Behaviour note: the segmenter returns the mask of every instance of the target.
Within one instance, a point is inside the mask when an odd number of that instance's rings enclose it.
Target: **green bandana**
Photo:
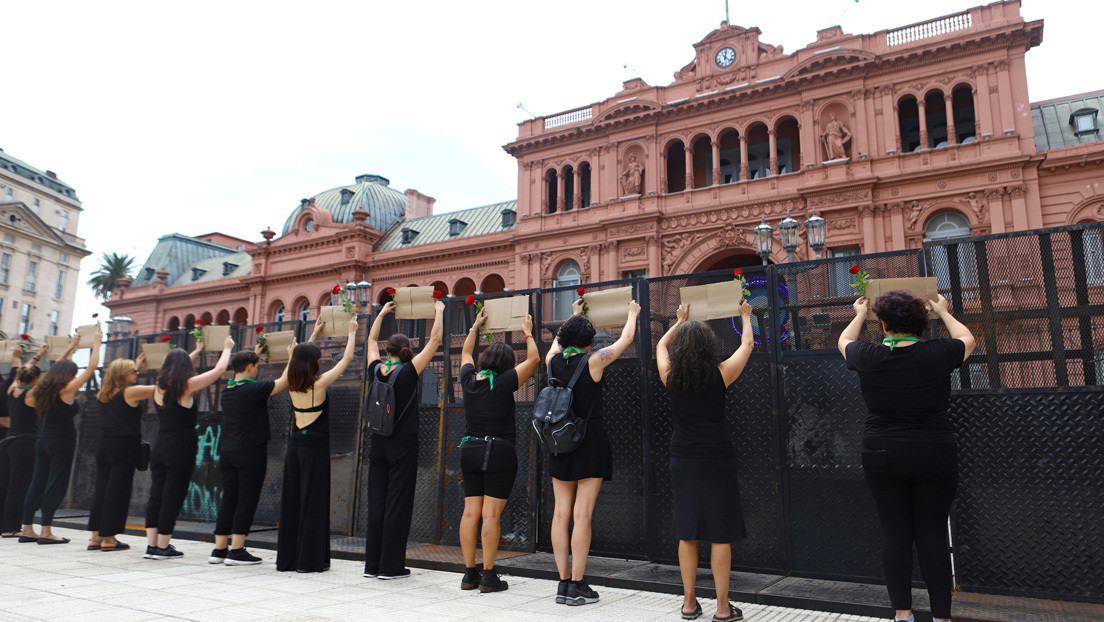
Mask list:
[[[471,436],[466,436],[461,439],[459,446],[462,448],[465,443],[469,440],[470,440]]]
[[[498,373],[492,370],[483,370],[477,373],[477,378],[482,379],[486,378],[489,379],[490,388],[493,392],[494,386],[494,381],[498,374]]]
[[[382,361],[382,363],[387,369],[389,371],[394,367],[402,364],[402,360],[397,360],[393,361],[388,359]]]
[[[256,382],[256,380],[245,378],[247,379],[237,380],[231,379],[227,381],[227,388],[233,388],[239,386]]]
[[[583,354],[584,350],[580,348],[576,347],[569,347],[564,349],[563,354],[564,359],[568,359],[571,356],[575,354]]]
[[[886,337],[882,343],[889,346],[891,353],[899,342],[917,342],[921,340],[915,336],[905,336],[903,337]]]
[[[26,386],[18,384],[17,383],[17,388],[21,390],[30,390],[34,387],[30,386]]]

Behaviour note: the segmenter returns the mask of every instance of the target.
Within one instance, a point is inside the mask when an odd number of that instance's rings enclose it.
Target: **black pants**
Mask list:
[[[215,531],[215,535],[248,534],[258,505],[267,469],[267,446],[263,444],[248,448],[222,451],[219,460],[219,467],[222,483],[222,494]]]
[[[141,441],[136,438],[116,438],[109,437],[101,439],[96,458],[96,475],[94,495],[89,515],[88,531],[98,532],[101,537],[111,537],[124,532],[129,509],[135,471],[140,451]]]
[[[40,436],[36,444],[34,473],[24,503],[23,524],[32,524],[37,510],[41,509],[42,517],[40,525],[50,526],[56,511],[64,499],[68,487],[72,463],[76,447],[76,439],[71,437],[52,437]]]
[[[418,455],[417,439],[397,439],[375,436],[369,454],[367,526],[366,531],[366,555],[365,574],[397,574],[405,568],[406,547],[413,513]]]
[[[166,447],[155,446],[151,453],[150,467],[151,477],[150,495],[146,511],[146,528],[158,528],[159,535],[171,535],[187,495],[192,474],[195,468],[197,445],[186,446]]]
[[[20,531],[24,504],[31,482],[35,461],[36,436],[27,435],[11,439],[0,446],[0,491],[0,528],[3,533]]]
[[[330,567],[329,525],[330,501],[330,459],[327,439],[321,445],[316,439],[293,435],[288,444],[284,467],[284,478],[281,502],[276,566],[278,571],[322,572]]]
[[[862,459],[865,477],[877,509],[883,537],[883,559],[889,595],[894,610],[912,609],[911,585],[913,564],[912,551],[915,542],[921,572],[929,593],[933,617],[950,619],[953,582],[947,532],[947,520],[957,489],[957,455],[954,443],[915,443],[868,440],[864,441]]]

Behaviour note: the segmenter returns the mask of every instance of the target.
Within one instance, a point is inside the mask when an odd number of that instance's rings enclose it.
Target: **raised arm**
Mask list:
[[[558,341],[558,334],[554,339],[545,360],[546,365],[550,365],[552,359],[563,351],[562,345]],[[578,315],[582,314],[585,305],[583,299],[580,298],[575,300],[572,304],[573,315]]]
[[[189,352],[189,357],[193,365],[199,365],[199,355],[203,352],[204,348],[204,343],[202,339],[198,339],[196,342],[196,346],[194,350],[190,354]]]
[[[355,351],[356,339],[356,334],[358,330],[358,322],[355,316],[349,320],[348,329],[347,342],[341,359],[329,370],[320,376],[315,383],[315,389],[324,390],[342,375],[352,360]],[[285,385],[286,383],[286,368],[285,370]]]
[[[666,386],[668,376],[670,369],[670,361],[668,348],[676,329],[687,320],[689,311],[689,304],[679,306],[676,312],[676,321],[661,338],[657,345],[657,351],[656,358],[659,376],[662,383]]]
[[[314,327],[310,336],[307,343],[318,343],[323,329],[326,323],[320,319],[315,322]]]
[[[381,358],[378,347],[379,335],[384,317],[393,311],[396,305],[393,301],[385,303],[375,318],[371,326],[367,340],[366,347],[366,363],[370,365],[373,362]]]
[[[128,404],[133,407],[138,405],[141,400],[152,398],[157,385],[135,385],[124,388],[124,398]]]
[[[56,361],[65,360],[69,360],[75,352],[77,348],[79,341],[79,336],[72,336],[70,340],[69,344],[67,348]]]
[[[527,357],[523,362],[515,367],[515,371],[518,377],[518,387],[521,388],[535,372],[540,361],[539,354],[539,350],[535,339],[532,334],[532,330],[533,324],[531,315],[527,315],[526,319],[523,324],[523,333],[524,331],[527,347]]]
[[[470,364],[474,366],[475,362],[473,356],[475,346],[478,339],[479,329],[486,321],[485,311],[481,310],[475,319],[472,326],[469,330],[462,348],[461,359],[461,366]]]
[[[740,305],[739,312],[742,319],[742,332],[741,345],[729,358],[719,364],[720,369],[725,386],[729,386],[740,376],[746,365],[754,348],[754,336],[751,320],[752,308],[745,299]]]
[[[640,311],[640,305],[633,299],[628,305],[628,317],[619,339],[609,346],[601,349],[589,359],[589,368],[592,379],[596,381],[600,381],[605,368],[614,361],[633,343]]]
[[[214,367],[204,373],[193,376],[187,381],[186,394],[190,394],[203,389],[209,386],[218,380],[227,369],[234,345],[233,337],[227,336],[224,341],[223,348],[221,355]]]
[[[435,304],[435,314],[434,323],[428,340],[424,345],[419,353],[413,358],[412,362],[419,376],[432,360],[443,339],[443,318],[445,306],[441,300],[437,300]]]
[[[103,334],[102,329],[98,323],[95,335],[95,340],[92,346],[88,363],[84,370],[79,374],[64,387],[60,394],[71,399],[75,396],[76,392],[92,378],[99,364]]]
[[[12,358],[10,363],[12,369],[18,369],[22,364],[23,350],[21,346],[15,346],[12,351]]]
[[[146,370],[148,363],[146,355],[143,351],[135,358],[136,371],[140,372],[144,372]]]
[[[870,300],[864,297],[859,297],[852,306],[856,314],[855,318],[851,321],[841,334],[838,341],[838,349],[846,360],[846,347],[851,343],[858,340],[861,332],[862,325],[867,316]]]
[[[281,376],[276,380],[273,388],[270,394],[270,397],[286,389],[288,385],[288,373],[293,352],[294,349],[297,344],[294,340],[288,345],[287,353],[288,352],[287,362]]]
[[[963,341],[965,348],[964,360],[969,358],[976,347],[976,341],[972,333],[969,329],[950,314],[948,301],[940,294],[937,300],[930,301],[932,308],[946,326],[951,337]]]

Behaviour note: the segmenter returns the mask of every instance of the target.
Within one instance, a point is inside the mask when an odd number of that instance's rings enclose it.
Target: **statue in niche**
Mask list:
[[[829,121],[826,125],[822,137],[821,136],[827,161],[847,158],[846,145],[851,139],[851,134],[847,128],[839,121],[835,112],[831,112]]]
[[[636,155],[629,155],[629,162],[621,176],[622,196],[638,195],[642,193],[642,183],[644,171],[644,166],[636,161]]]

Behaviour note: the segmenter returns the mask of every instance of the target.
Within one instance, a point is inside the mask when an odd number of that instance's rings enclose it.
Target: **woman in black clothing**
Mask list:
[[[330,565],[329,527],[330,497],[329,407],[327,388],[341,376],[353,359],[358,325],[355,315],[348,323],[347,343],[342,357],[331,369],[319,376],[320,348],[312,343],[289,345],[290,357],[286,372],[288,389],[293,412],[292,428],[287,442],[280,512],[276,566],[278,571],[319,572],[328,570]]]
[[[20,368],[23,364],[22,360],[23,352],[22,348],[17,346],[12,350],[11,367],[7,378],[0,378],[0,394],[7,394],[8,390],[13,383]],[[0,400],[0,444],[7,435],[10,427],[10,418],[6,400]],[[47,352],[47,345],[43,344],[39,349],[37,354],[28,363],[35,366]],[[5,478],[0,476],[0,501],[4,498],[6,490]]]
[[[184,503],[195,466],[198,443],[196,428],[198,405],[195,394],[214,383],[226,371],[234,342],[228,335],[224,341],[222,353],[213,369],[194,376],[194,359],[204,349],[201,342],[190,356],[182,350],[171,350],[166,357],[158,376],[153,395],[158,421],[158,433],[152,448],[150,462],[151,483],[145,521],[147,536],[147,549],[144,557],[148,559],[170,559],[182,557],[183,553],[175,549],[170,543],[177,519]]]
[[[740,376],[750,357],[754,343],[750,306],[745,300],[738,309],[742,320],[741,345],[731,356],[718,364],[714,334],[704,322],[687,320],[690,306],[679,306],[677,320],[657,344],[657,365],[659,378],[667,388],[674,416],[670,455],[670,465],[674,504],[674,535],[679,541],[679,562],[684,590],[684,600],[681,611],[683,619],[696,619],[703,613],[695,594],[699,540],[711,543],[711,567],[716,589],[717,609],[712,619],[716,622],[743,620],[742,611],[728,600],[732,545],[746,537],[737,479],[737,459],[724,413],[725,391]]]
[[[368,515],[366,534],[366,559],[364,576],[369,578],[396,579],[410,576],[410,571],[405,566],[406,545],[413,513],[418,454],[418,405],[416,396],[421,373],[428,365],[442,342],[444,303],[439,300],[435,304],[435,320],[429,337],[418,356],[413,354],[408,337],[398,332],[387,341],[386,358],[382,359],[377,345],[382,319],[396,307],[393,302],[386,303],[373,323],[366,345],[369,378],[379,382],[386,382],[391,374],[396,374],[393,384],[396,409],[395,426],[392,436],[373,435],[369,452]]]
[[[518,465],[515,444],[515,413],[514,392],[528,381],[539,365],[539,352],[532,334],[532,318],[528,315],[523,325],[528,357],[516,367],[513,347],[501,342],[492,343],[479,355],[479,372],[476,371],[473,355],[480,328],[486,320],[486,314],[481,311],[470,330],[463,345],[459,375],[463,393],[466,427],[465,437],[461,444],[461,460],[465,505],[460,525],[460,539],[467,569],[461,583],[461,588],[467,590],[478,588],[482,593],[506,590],[509,585],[497,576],[494,566],[501,531],[500,518],[514,484]],[[483,547],[483,572],[476,567],[476,545],[481,536]],[[480,537],[479,522],[482,517],[483,529]]]
[[[87,527],[91,534],[88,550],[113,551],[130,549],[129,545],[118,541],[115,536],[124,532],[130,503],[134,475],[140,457],[141,445],[141,401],[150,398],[154,393],[155,385],[137,385],[138,371],[145,368],[145,353],[135,360],[119,359],[111,362],[104,374],[102,386],[96,397],[102,404],[102,430],[96,457],[96,474],[94,494]]]
[[[51,531],[52,520],[67,491],[72,463],[76,448],[76,430],[74,419],[80,408],[76,401],[76,394],[92,377],[98,365],[103,330],[98,327],[87,367],[78,375],[78,366],[66,357],[56,361],[40,379],[26,398],[27,405],[32,406],[39,418],[44,420],[36,446],[35,472],[24,503],[22,543],[34,537],[33,522],[36,511],[42,509],[41,529],[37,544],[63,544],[70,541],[66,538],[54,538]],[[73,339],[65,357],[74,351],[77,339]]]
[[[971,354],[976,344],[970,330],[950,315],[947,301],[941,296],[929,306],[944,323],[952,337],[922,341],[921,336],[928,324],[927,304],[907,292],[893,291],[879,296],[872,306],[886,333],[882,345],[858,341],[870,301],[861,297],[854,303],[855,318],[842,333],[837,344],[849,368],[857,371],[868,412],[864,427],[862,462],[865,477],[876,506],[883,535],[883,557],[888,590],[898,620],[913,621],[911,595],[912,548],[915,543],[921,570],[930,598],[934,620],[950,620],[953,582],[947,539],[947,520],[957,487],[957,460],[956,445],[948,415],[950,376]]]
[[[9,451],[10,441],[4,442],[10,433],[14,439],[15,432],[10,432],[11,420],[7,395],[16,383],[16,379],[22,367],[22,349],[17,347],[13,349],[10,374],[5,378],[0,379],[0,392],[6,397],[0,398],[0,537],[13,538],[18,536],[19,516],[13,516],[10,523],[4,521],[4,508],[10,487],[17,479],[26,484],[20,484],[19,502],[22,502],[33,466],[33,459],[25,464],[13,462]],[[44,344],[28,364],[32,366],[36,365],[48,349]],[[37,425],[34,432],[37,436]]]
[[[583,300],[573,302],[573,316],[562,325],[546,357],[548,374],[566,385],[582,361],[586,361],[587,371],[581,374],[575,386],[571,407],[574,415],[587,421],[585,436],[578,447],[571,453],[548,457],[555,501],[551,537],[560,580],[556,598],[558,604],[581,605],[599,601],[599,595],[583,581],[591,540],[591,523],[593,511],[602,482],[612,479],[612,457],[608,435],[601,420],[604,369],[611,364],[633,343],[640,306],[634,301],[629,302],[627,323],[618,339],[611,345],[592,353],[591,348],[596,330],[583,313]]]
[[[5,487],[6,493],[0,497],[0,531],[6,539],[20,536],[23,505],[30,485],[35,462],[35,450],[38,433],[38,419],[33,408],[25,403],[24,398],[38,380],[41,371],[35,364],[29,364],[17,369],[15,381],[9,386],[5,398],[11,422],[9,434],[0,445],[0,484]],[[37,541],[37,534],[28,534],[31,541]]]

